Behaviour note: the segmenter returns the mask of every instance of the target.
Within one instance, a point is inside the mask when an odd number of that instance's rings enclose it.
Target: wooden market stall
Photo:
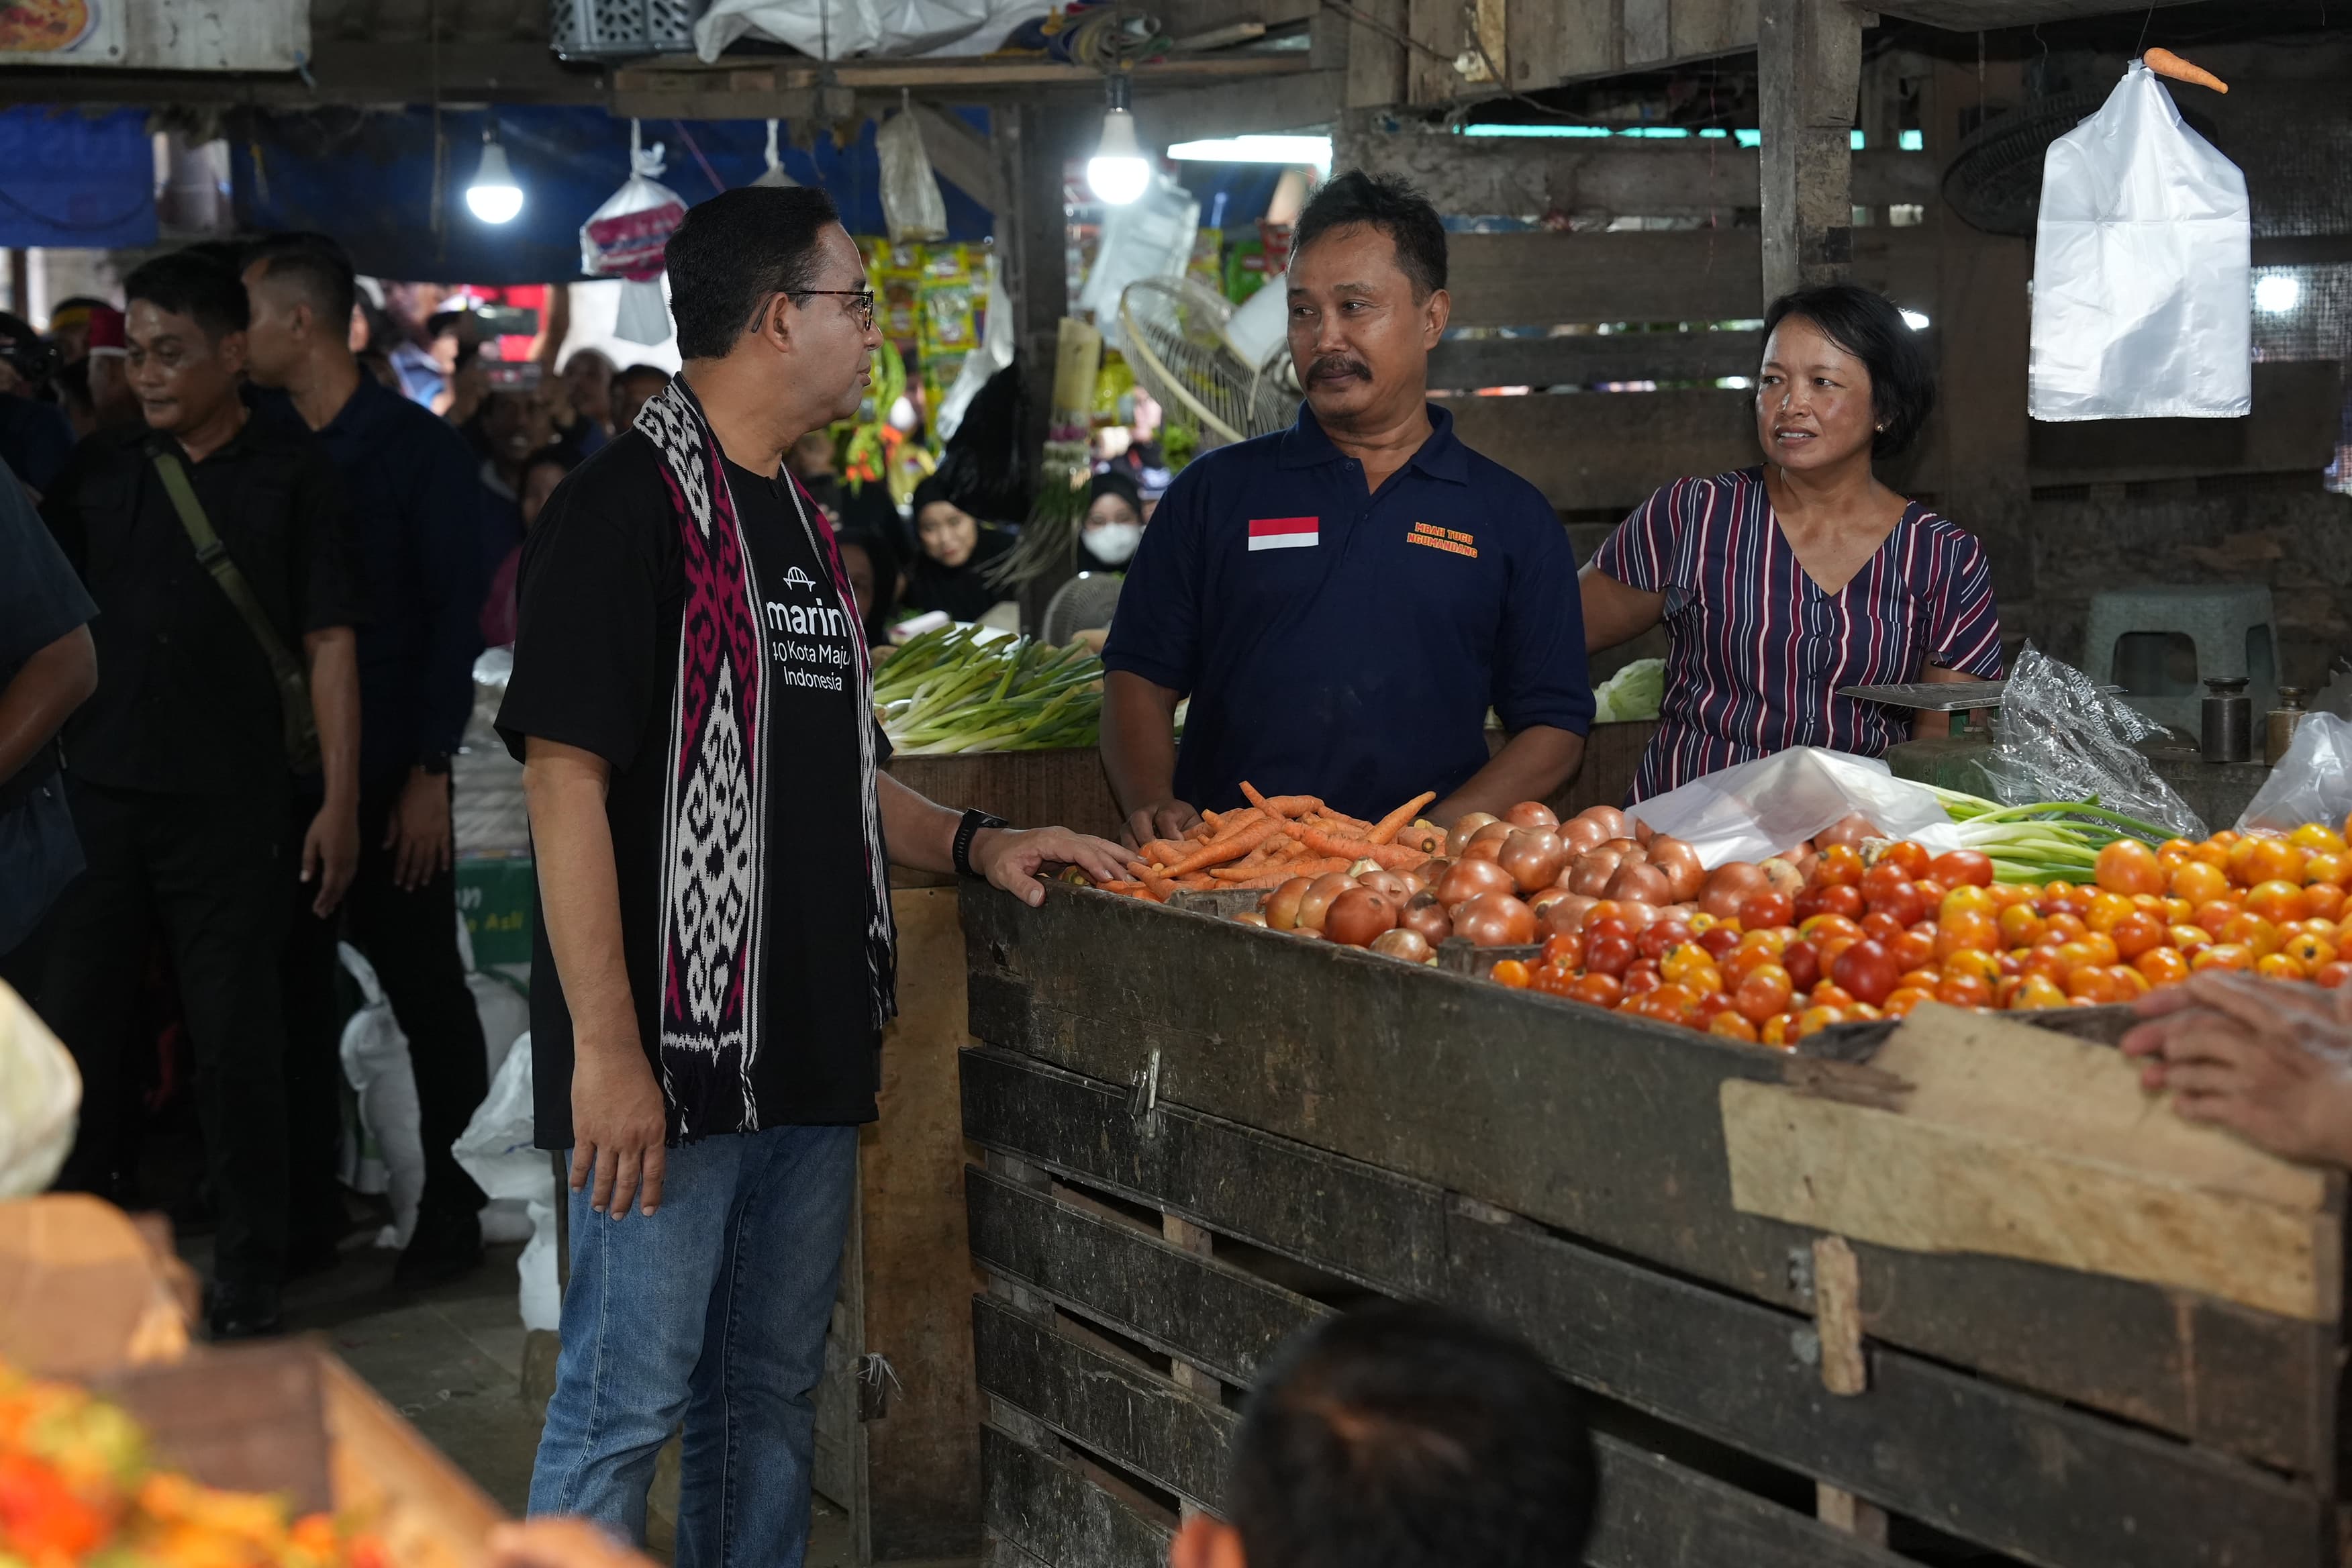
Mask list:
[[[1369,1295],[1436,1300],[1475,1310],[1524,1335],[1591,1399],[1605,1478],[1593,1564],[1884,1565],[1986,1552],[2050,1568],[2312,1568],[2336,1561],[2343,1182],[2207,1144],[2117,1099],[2107,1047],[1945,1012],[1932,1049],[1918,1026],[1790,1056],[1093,890],[1057,888],[1041,910],[974,888],[964,895],[973,1047],[962,1058],[963,1131],[987,1155],[966,1177],[971,1249],[987,1284],[971,1306],[992,1561],[1022,1568],[1146,1568],[1185,1509],[1217,1509],[1241,1392],[1284,1336]]]

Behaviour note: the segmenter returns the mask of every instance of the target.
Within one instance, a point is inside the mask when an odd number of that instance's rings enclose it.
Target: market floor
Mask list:
[[[518,1317],[516,1261],[520,1245],[492,1247],[483,1268],[457,1282],[422,1292],[394,1292],[389,1282],[394,1254],[368,1246],[363,1236],[346,1244],[341,1268],[295,1283],[285,1299],[289,1331],[320,1334],[344,1361],[507,1510],[519,1516],[523,1510],[543,1413],[522,1394],[525,1332]],[[851,1568],[856,1557],[850,1521],[841,1510],[818,1498],[806,1568]],[[677,1494],[674,1441],[657,1477],[652,1500],[651,1547],[658,1560],[668,1562]],[[209,1264],[209,1237],[187,1237],[180,1251],[200,1272]]]

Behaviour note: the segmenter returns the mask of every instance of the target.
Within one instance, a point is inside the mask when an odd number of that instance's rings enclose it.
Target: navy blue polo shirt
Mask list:
[[[1484,721],[1490,705],[1511,732],[1539,724],[1585,733],[1593,716],[1574,555],[1557,515],[1534,486],[1461,444],[1444,408],[1429,405],[1433,433],[1414,456],[1370,495],[1360,463],[1343,455],[1304,405],[1290,430],[1206,452],[1183,469],[1157,509],[1127,577],[1104,656],[1106,664],[1191,697],[1174,782],[1177,796],[1204,810],[1238,806],[1244,779],[1265,794],[1315,794],[1351,815],[1375,819],[1425,789],[1448,795],[1487,763]]]

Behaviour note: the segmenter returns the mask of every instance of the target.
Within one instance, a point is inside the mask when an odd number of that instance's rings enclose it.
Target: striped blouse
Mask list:
[[[1989,679],[2002,669],[1998,615],[1984,552],[1974,536],[1914,501],[1876,552],[1837,594],[1825,593],[1807,574],[1781,531],[1759,468],[1675,482],[1658,490],[1612,533],[1591,562],[1601,573],[1633,588],[1664,594],[1670,647],[1660,726],[1643,760],[1628,801],[1640,800],[1730,765],[1798,745],[1814,745],[1874,757],[1911,733],[1912,712],[1837,696],[1843,686],[1915,681],[1928,664]]]

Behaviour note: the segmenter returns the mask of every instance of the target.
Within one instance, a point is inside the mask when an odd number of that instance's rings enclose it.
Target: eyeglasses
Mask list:
[[[790,291],[795,296],[811,297],[820,296],[843,298],[855,301],[850,309],[863,328],[870,329],[875,323],[875,293],[872,289],[857,290],[798,289]]]

